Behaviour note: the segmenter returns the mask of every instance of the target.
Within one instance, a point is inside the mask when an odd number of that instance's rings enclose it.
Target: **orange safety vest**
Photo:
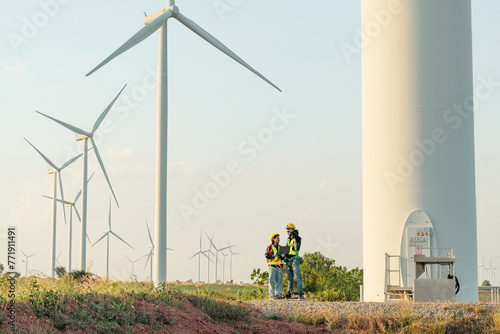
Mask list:
[[[268,264],[275,265],[277,265],[282,268],[283,266],[283,262],[280,256],[275,256],[274,258],[270,259],[268,259]],[[277,254],[277,253],[279,250],[279,245],[277,249],[274,244],[272,244],[270,250],[271,254]]]

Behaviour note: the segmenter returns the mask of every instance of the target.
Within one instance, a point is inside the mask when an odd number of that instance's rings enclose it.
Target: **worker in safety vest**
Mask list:
[[[290,251],[287,255],[285,259],[286,270],[288,283],[288,287],[287,292],[285,298],[287,299],[291,298],[293,290],[294,280],[294,276],[297,281],[299,296],[300,299],[304,299],[302,279],[301,277],[300,266],[299,252],[301,245],[301,238],[298,234],[298,231],[293,223],[289,223],[286,228],[288,235],[286,246],[290,246]]]
[[[272,299],[282,299],[283,285],[283,257],[286,255],[282,252],[280,252],[280,247],[279,243],[280,241],[279,234],[273,234],[271,237],[271,243],[266,249],[265,256],[267,260],[269,269],[269,297]]]

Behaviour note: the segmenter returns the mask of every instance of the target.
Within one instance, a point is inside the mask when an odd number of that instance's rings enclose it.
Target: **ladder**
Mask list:
[[[405,287],[401,285],[401,255],[390,255],[387,253],[385,253],[385,273],[384,296],[384,301],[398,301],[413,300],[414,291],[412,287]],[[397,268],[395,269],[391,268],[391,262],[397,262]],[[397,283],[392,281],[391,279],[395,274],[398,278]],[[398,261],[393,261],[396,259]]]

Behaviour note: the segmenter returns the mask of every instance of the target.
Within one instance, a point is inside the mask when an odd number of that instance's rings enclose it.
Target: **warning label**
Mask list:
[[[409,237],[409,247],[429,247],[429,237],[425,237]]]

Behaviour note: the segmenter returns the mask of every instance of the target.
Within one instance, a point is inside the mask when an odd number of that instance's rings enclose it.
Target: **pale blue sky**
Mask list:
[[[354,43],[360,24],[359,1],[341,0],[323,0],[305,5],[296,1],[232,0],[231,11],[218,12],[213,5],[230,2],[209,0],[192,2],[178,0],[177,4],[183,13],[215,36],[284,91],[279,93],[174,20],[169,21],[169,154],[168,245],[177,251],[169,254],[168,280],[187,280],[197,269],[196,260],[186,261],[197,249],[200,231],[215,232],[214,242],[222,246],[229,242],[239,245],[233,250],[244,254],[234,258],[233,275],[236,281],[248,281],[253,267],[266,267],[262,253],[272,233],[284,233],[287,222],[294,221],[304,238],[303,252],[320,251],[345,267],[362,266],[361,157],[361,75],[360,56],[356,54],[347,59],[339,46]],[[36,114],[38,110],[80,127],[90,129],[95,120],[124,84],[129,83],[123,96],[109,114],[98,139],[98,145],[121,207],[113,206],[113,229],[137,250],[133,251],[112,239],[110,275],[116,278],[127,278],[132,268],[125,257],[136,258],[146,254],[148,242],[144,218],[154,225],[154,202],[156,89],[151,89],[157,64],[158,38],[157,33],[86,79],[84,75],[142,27],[142,12],[152,13],[165,7],[166,1],[131,2],[117,1],[47,1],[6,2],[0,6],[0,107],[1,141],[3,150],[0,202],[0,241],[4,244],[6,225],[18,225],[20,248],[27,253],[39,253],[30,260],[30,268],[49,272],[51,220],[51,203],[39,196],[51,193],[52,180],[45,163],[22,138],[27,138],[51,159],[60,164],[80,149],[71,132]],[[481,104],[475,119],[476,137],[479,255],[486,254],[486,262],[499,253],[496,238],[499,232],[497,217],[500,157],[497,149],[500,99],[499,91]],[[474,54],[475,79],[492,77],[500,82],[500,34],[496,26],[500,3],[490,0],[473,2]],[[237,161],[242,169],[209,205],[187,223],[178,210],[182,204],[192,205],[195,189],[202,189],[210,181],[210,173],[223,170],[229,161]],[[92,152],[89,167],[96,175],[89,186],[89,210],[88,233],[94,242],[106,228],[109,190]],[[253,159],[241,152],[251,137],[268,127],[278,109],[295,116]],[[66,198],[71,199],[81,186],[81,163],[76,163],[63,173]],[[93,262],[91,271],[104,274],[104,243],[89,249],[87,258]],[[67,230],[60,210],[58,222],[58,251],[63,250],[60,260],[65,265],[67,261]],[[79,256],[79,224],[75,223],[73,265],[77,264]],[[140,280],[147,275],[142,259],[134,266]],[[52,16],[42,14],[46,3],[60,4],[50,8]],[[13,34],[25,38],[19,46],[12,42]],[[26,22],[38,23],[36,30],[28,31]],[[206,271],[202,265],[202,279],[206,281]],[[500,267],[500,259],[495,259],[492,265]]]

